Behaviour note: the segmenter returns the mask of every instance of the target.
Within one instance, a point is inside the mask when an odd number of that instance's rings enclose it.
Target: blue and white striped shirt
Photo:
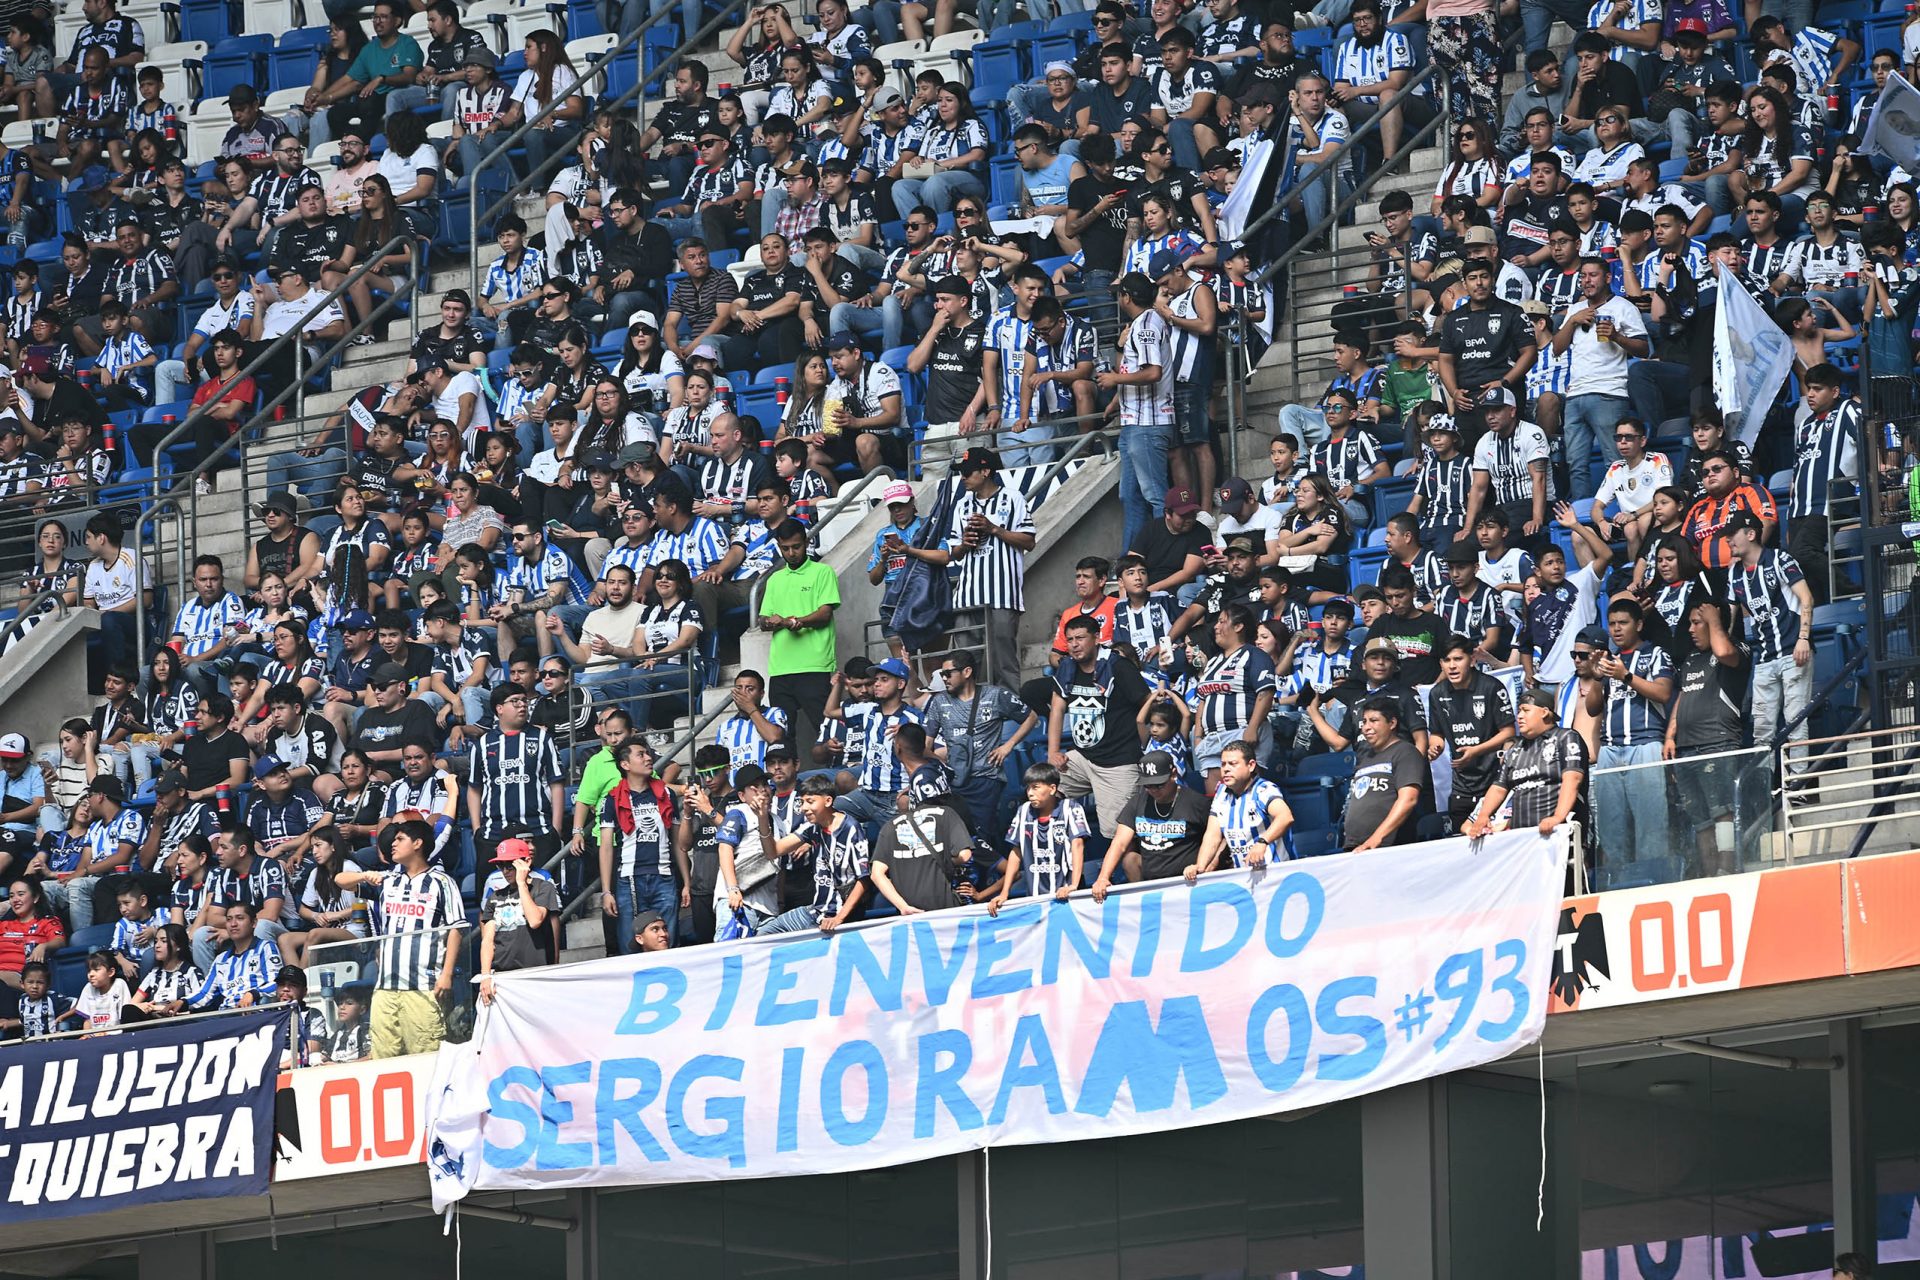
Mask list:
[[[1323,641],[1296,648],[1293,660],[1294,685],[1289,691],[1296,691],[1303,684],[1323,694],[1335,684],[1347,677],[1351,670],[1354,654],[1354,645],[1345,642],[1338,651],[1330,652],[1325,649]]]
[[[1858,473],[1860,409],[1857,401],[1847,399],[1825,414],[1810,417],[1796,429],[1796,451],[1788,508],[1789,518],[1796,519],[1812,515],[1827,516],[1832,512],[1836,491],[1847,492]]]
[[[1169,637],[1176,610],[1172,597],[1163,592],[1149,596],[1145,603],[1135,607],[1124,597],[1115,605],[1112,643],[1131,645],[1137,658],[1144,657],[1147,651],[1160,645]]]
[[[481,298],[503,301],[521,298],[537,292],[546,279],[543,255],[529,250],[523,250],[518,263],[510,267],[504,254],[489,265],[481,291]]]
[[[1217,821],[1234,867],[1246,866],[1248,847],[1261,840],[1261,834],[1272,822],[1270,808],[1277,799],[1285,807],[1284,798],[1278,786],[1266,778],[1257,777],[1245,791],[1237,794],[1224,785],[1216,790],[1210,806],[1211,815]],[[1269,851],[1269,860],[1290,860],[1296,855],[1290,828],[1276,849]]]
[[[1337,82],[1345,82],[1361,89],[1376,85],[1398,70],[1411,69],[1414,64],[1410,41],[1398,31],[1382,30],[1379,38],[1373,45],[1362,45],[1356,37],[1351,37],[1341,44],[1334,60],[1333,79]],[[1362,94],[1361,101],[1373,101],[1379,99],[1377,94]]]
[[[121,842],[131,844],[137,852],[147,833],[147,822],[140,812],[124,805],[112,821],[94,820],[84,834],[84,843],[89,859],[96,863],[115,855]]]
[[[1644,696],[1634,688],[1629,680],[1610,680],[1604,716],[1603,743],[1610,746],[1633,746],[1661,742],[1664,738],[1667,716],[1667,705]],[[1673,677],[1673,670],[1669,656],[1657,645],[1644,644],[1618,655],[1632,676],[1652,681]]]
[[[999,403],[1003,417],[1010,421],[1018,410],[1022,390],[1024,358],[1036,343],[1032,322],[1018,317],[1010,305],[994,313],[987,323],[986,345],[999,354]]]
[[[923,717],[918,709],[904,704],[892,713],[883,712],[877,704],[863,704],[857,707],[845,709],[844,718],[850,733],[858,733],[861,752],[859,785],[862,790],[880,794],[893,794],[904,790],[908,780],[908,770],[893,751],[893,734],[901,724],[923,724]]]
[[[246,616],[246,606],[235,593],[227,592],[210,604],[203,602],[197,595],[182,605],[177,614],[173,630],[175,635],[183,637],[182,653],[186,656],[199,656],[214,647],[232,624],[242,622]]]
[[[211,971],[198,991],[186,999],[187,1007],[198,1010],[220,1007],[237,1007],[240,997],[251,992],[258,1000],[272,995],[283,962],[277,946],[257,937],[245,951],[224,950],[216,957]]]
[[[1662,0],[1631,0],[1629,10],[1616,25],[1625,30],[1636,30],[1645,22],[1660,23],[1665,15]],[[1615,0],[1595,0],[1589,11],[1588,30],[1598,30],[1610,17]],[[1626,45],[1613,45],[1608,56],[1615,61],[1624,61],[1626,53]]]
[[[567,589],[563,604],[584,604],[591,587],[584,574],[567,554],[558,547],[547,545],[537,559],[530,562],[520,556],[510,557],[505,585],[510,589],[519,587],[524,593],[524,599],[529,601],[544,597],[556,583],[565,582]]]
[[[763,767],[769,743],[760,733],[752,719],[736,712],[730,714],[719,723],[715,741],[729,750],[729,775],[747,763]],[[760,709],[770,723],[784,730],[788,727],[788,719],[785,711],[779,707],[765,706]]]
[[[649,546],[647,565],[654,568],[667,559],[677,559],[685,564],[690,574],[696,577],[707,568],[724,558],[728,545],[727,533],[718,524],[701,516],[693,516],[684,531],[675,534],[663,527],[657,531]]]
[[[139,361],[154,355],[154,350],[145,337],[136,330],[127,330],[118,338],[105,341],[96,361],[97,367],[107,374],[116,374],[123,369],[128,369]],[[131,371],[123,378],[117,379],[117,385],[144,403],[152,402],[154,370],[150,367]]]
[[[1091,833],[1082,805],[1076,800],[1059,796],[1052,812],[1043,816],[1035,813],[1031,802],[1021,803],[1006,833],[1007,844],[1017,854],[1028,876],[1032,897],[1050,896],[1060,888],[1075,889],[1079,887],[1073,880],[1073,840],[1086,840]]]
[[[1836,33],[1808,25],[1795,34],[1791,47],[1785,51],[1775,50],[1767,57],[1765,66],[1784,60],[1791,64],[1796,80],[1796,92],[1801,99],[1810,100],[1822,94],[1833,78],[1834,50],[1839,37]]]

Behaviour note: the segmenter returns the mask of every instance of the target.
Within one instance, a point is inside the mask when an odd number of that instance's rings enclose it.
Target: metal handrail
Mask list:
[[[482,155],[472,172],[465,176],[469,198],[469,284],[471,296],[480,296],[479,228],[504,208],[510,208],[519,189],[532,189],[570,153],[562,149],[531,170],[524,182],[509,182],[507,193],[481,210],[479,175],[495,163],[505,163],[509,151],[574,95],[558,96]],[[640,75],[634,84],[613,99],[599,98],[598,110],[616,109],[637,98],[639,102],[638,119],[644,130],[646,91],[701,40],[719,30],[749,0],[728,0],[727,5],[694,32],[687,33],[682,44],[666,56],[652,72]],[[660,8],[651,13],[642,23],[583,71],[576,71],[577,83],[585,86],[643,40],[645,33],[669,14],[671,8]]]
[[[8,647],[22,637],[35,626],[39,625],[38,620],[46,616],[56,617],[63,616],[69,609],[83,607],[77,602],[72,606],[67,605],[64,599],[64,592],[58,589],[48,589],[38,593],[25,605],[16,607],[15,616],[7,621],[4,632],[0,632],[0,648]],[[49,613],[43,612],[42,606],[51,601],[56,607]]]
[[[374,264],[405,245],[412,265],[405,287],[388,296],[322,356],[323,364],[346,346],[357,333],[365,332],[375,319],[390,311],[403,296],[410,298],[419,289],[421,261],[418,236],[410,230],[394,236],[351,270],[341,283],[314,303],[308,314],[342,298],[352,286],[374,270]],[[293,384],[259,407],[251,417],[232,433],[226,444],[198,462],[192,469],[172,478],[173,485],[198,478],[216,458],[223,457],[235,442],[243,441],[254,425],[298,391],[303,394],[304,376],[297,376]],[[268,343],[232,379],[238,381],[264,368],[290,346],[304,353],[304,333],[298,326]],[[192,409],[176,427],[152,447],[156,458],[179,441],[209,410],[212,403]],[[162,496],[161,479],[156,468],[152,492],[155,498]],[[296,373],[300,373],[299,365],[304,356],[296,356]],[[409,315],[417,318],[417,309],[409,307]]]

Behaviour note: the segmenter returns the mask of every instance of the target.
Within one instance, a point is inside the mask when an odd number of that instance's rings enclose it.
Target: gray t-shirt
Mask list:
[[[547,962],[537,943],[535,931],[529,929],[521,905],[518,889],[510,884],[492,892],[481,906],[480,917],[482,925],[491,920],[495,925],[493,972],[504,972],[537,966]],[[533,901],[549,912],[558,912],[560,905],[556,888],[548,878],[536,875],[529,878],[529,891]]]
[[[1400,789],[1410,786],[1421,788],[1423,800],[1430,783],[1427,762],[1419,750],[1397,736],[1382,751],[1375,752],[1363,742],[1357,747],[1355,767],[1345,811],[1344,842],[1349,849],[1366,841],[1386,818],[1396,802]],[[1383,843],[1391,845],[1412,842],[1416,837],[1416,818],[1424,805],[1417,803],[1415,810]]]
[[[934,693],[926,705],[923,723],[931,742],[947,745],[947,763],[957,784],[973,776],[993,771],[987,756],[1003,741],[1007,725],[1017,725],[1026,718],[1027,708],[1014,693],[999,685],[977,685],[975,697],[964,701],[946,692]]]

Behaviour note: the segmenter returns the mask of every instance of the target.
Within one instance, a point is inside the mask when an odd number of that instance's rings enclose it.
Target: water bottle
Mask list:
[[[323,1001],[331,1003],[334,997],[335,974],[330,967],[321,971],[320,978],[320,991]]]

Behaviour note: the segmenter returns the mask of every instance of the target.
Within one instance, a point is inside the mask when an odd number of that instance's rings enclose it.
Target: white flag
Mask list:
[[[1791,341],[1725,264],[1715,263],[1720,295],[1715,315],[1712,377],[1714,394],[1728,425],[1734,428],[1736,438],[1750,447],[1791,370],[1794,352]]]
[[[1920,93],[1896,71],[1890,74],[1884,88],[1876,101],[1864,134],[1861,150],[1866,154],[1878,154],[1889,158],[1908,172],[1920,171]]]
[[[1236,240],[1242,235],[1247,224],[1264,211],[1256,208],[1256,198],[1267,166],[1272,160],[1277,147],[1270,141],[1251,141],[1243,152],[1241,172],[1233,190],[1219,209],[1216,216],[1219,233],[1224,240]]]

